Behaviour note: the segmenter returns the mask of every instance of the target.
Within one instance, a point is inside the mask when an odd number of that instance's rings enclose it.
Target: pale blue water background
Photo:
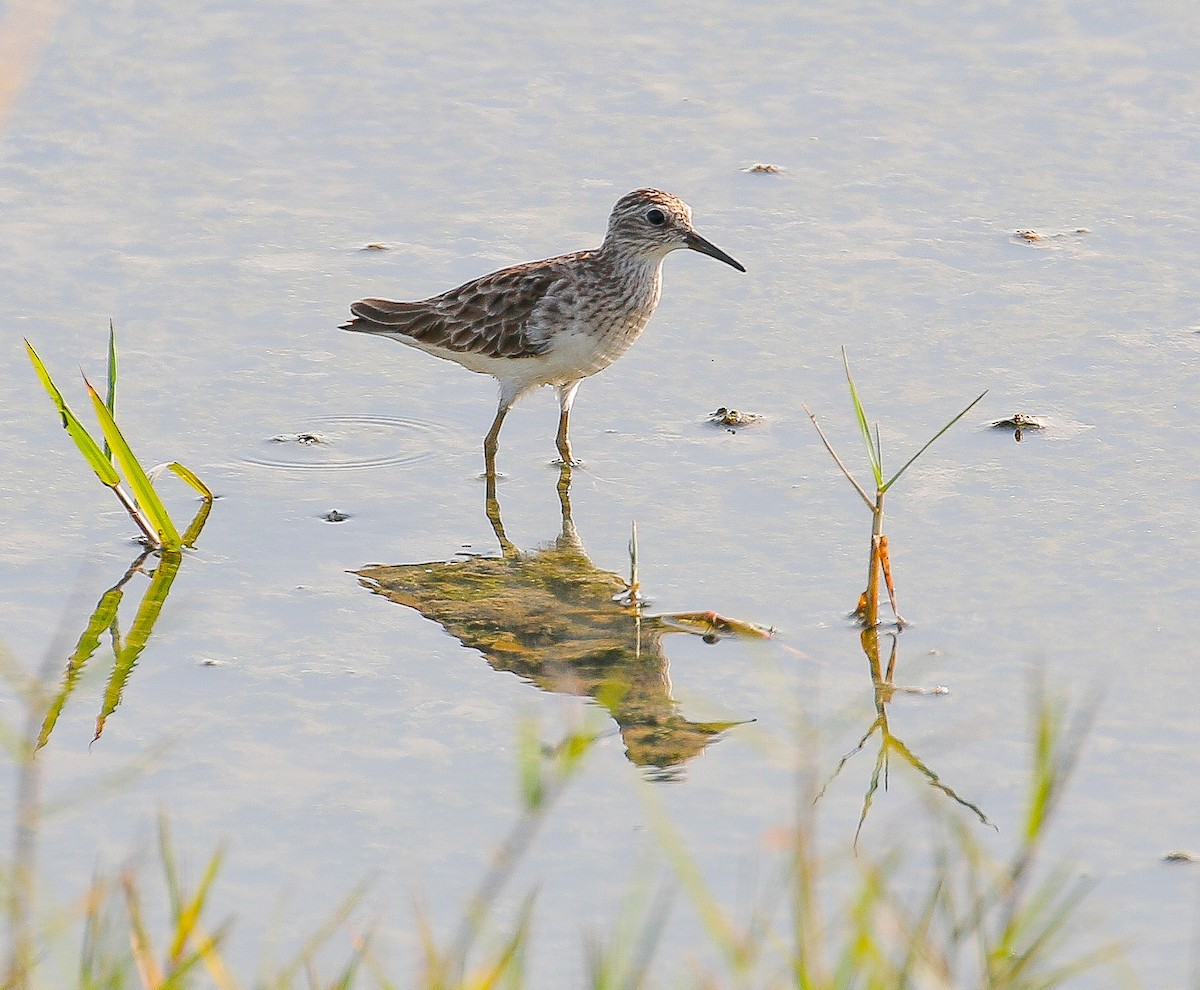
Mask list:
[[[46,762],[50,796],[92,795],[51,821],[41,859],[50,897],[64,901],[82,889],[98,858],[113,866],[148,840],[161,807],[194,871],[220,840],[229,845],[217,906],[239,916],[229,955],[249,970],[267,940],[292,945],[365,875],[385,957],[402,983],[411,971],[417,896],[446,932],[516,808],[513,752],[518,718],[537,712],[550,733],[582,708],[497,673],[420,616],[364,592],[347,572],[369,562],[412,563],[495,546],[482,509],[479,443],[495,409],[492,382],[393,345],[337,333],[347,302],[367,294],[417,299],[502,265],[597,244],[613,200],[637,185],[661,185],[691,202],[700,231],[748,266],[745,276],[696,255],[668,259],[663,304],[645,336],[617,366],[582,387],[573,418],[576,522],[596,564],[623,572],[630,521],[639,523],[642,580],[660,609],[703,608],[778,626],[789,651],[678,638],[668,645],[676,694],[692,717],[756,717],[654,790],[735,916],[768,866],[772,831],[790,820],[795,711],[822,725],[824,751],[804,755],[826,773],[872,721],[870,686],[854,630],[842,619],[861,587],[869,521],[815,439],[800,402],[814,407],[845,453],[861,464],[838,359],[844,344],[894,466],[980,390],[991,393],[893,492],[888,523],[905,615],[900,682],[948,685],[948,697],[899,699],[891,708],[894,731],[1001,826],[980,840],[1006,849],[1023,794],[1026,688],[1034,670],[1075,699],[1103,687],[1102,707],[1054,846],[1100,882],[1089,908],[1097,930],[1129,941],[1131,965],[1145,987],[1185,986],[1194,949],[1199,873],[1158,862],[1168,849],[1200,847],[1200,723],[1194,709],[1198,463],[1200,14],[1192,4],[652,5],[308,4],[79,4],[63,6],[0,134],[0,298],[4,644],[27,665],[68,651],[96,600],[134,557],[127,519],[70,448],[22,353],[28,335],[82,410],[75,367],[101,377],[107,318],[116,319],[123,360],[122,420],[149,460],[182,459],[222,495],[100,742],[87,749],[105,671],[98,663],[57,729]],[[648,848],[641,776],[609,738],[558,810],[517,883],[542,882],[530,981],[539,987],[580,983],[583,934],[607,929]],[[510,537],[529,548],[557,533],[551,395],[543,393],[519,405],[501,438],[502,506]],[[409,462],[359,470],[277,470],[249,460],[326,455],[270,445],[269,436],[312,429],[337,434],[328,457],[393,455]],[[822,836],[834,851],[849,846],[869,765],[862,754],[824,798]],[[864,841],[884,845],[923,823],[919,784],[899,773],[868,824]],[[664,977],[681,975],[703,939],[682,905],[660,954]],[[1049,417],[1052,429],[1019,444],[981,424],[1017,411]],[[719,404],[763,413],[765,424],[730,436],[701,422]],[[92,793],[110,771],[153,754],[148,771],[112,792]],[[400,418],[414,426],[329,426],[327,416]],[[336,527],[318,517],[335,506],[354,518]],[[778,176],[743,172],[756,161],[783,166]],[[1014,230],[1064,236],[1024,244]]]

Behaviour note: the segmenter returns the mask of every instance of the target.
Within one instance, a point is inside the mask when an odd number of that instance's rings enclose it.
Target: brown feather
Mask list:
[[[532,340],[529,333],[530,317],[552,288],[567,278],[573,264],[590,251],[573,254],[506,268],[471,281],[437,296],[416,303],[369,298],[352,303],[349,310],[357,318],[342,325],[342,329],[365,333],[400,334],[416,341],[459,353],[473,353],[491,357],[519,358],[536,356],[548,350],[549,340]]]

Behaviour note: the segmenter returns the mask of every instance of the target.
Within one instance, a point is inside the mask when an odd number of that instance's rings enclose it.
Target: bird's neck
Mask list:
[[[602,267],[607,267],[620,272],[626,277],[639,280],[659,280],[662,265],[666,255],[670,253],[670,248],[659,250],[629,251],[628,245],[615,246],[607,239],[595,255],[596,262]]]

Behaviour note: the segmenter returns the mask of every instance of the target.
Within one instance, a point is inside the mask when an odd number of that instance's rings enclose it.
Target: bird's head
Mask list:
[[[676,249],[686,248],[708,255],[744,272],[745,268],[737,261],[697,233],[692,225],[692,212],[687,203],[675,196],[656,189],[644,188],[628,193],[618,200],[610,216],[603,250],[661,257]]]

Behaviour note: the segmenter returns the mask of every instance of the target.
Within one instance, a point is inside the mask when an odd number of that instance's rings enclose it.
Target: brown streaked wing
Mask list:
[[[546,351],[547,341],[531,339],[528,331],[531,313],[563,274],[562,263],[579,256],[566,256],[500,270],[464,284],[441,295],[417,302],[396,302],[378,299],[364,299],[352,304],[350,312],[359,319],[346,325],[347,329],[380,332],[398,332],[415,340],[460,353],[474,353],[491,357],[519,358],[536,356]],[[360,320],[368,326],[355,326]]]

